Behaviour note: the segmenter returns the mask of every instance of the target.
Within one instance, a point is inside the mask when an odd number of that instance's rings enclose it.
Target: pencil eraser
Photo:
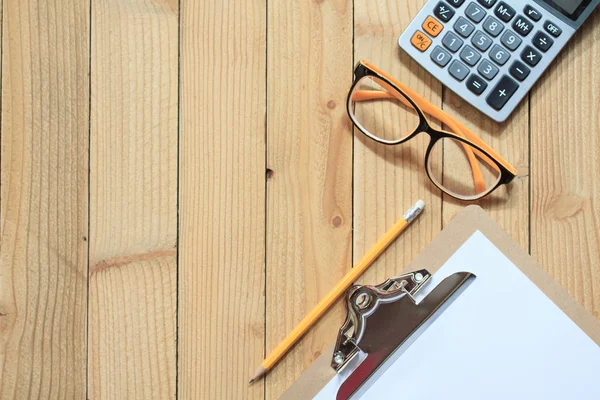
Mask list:
[[[419,200],[416,204],[416,208],[417,207],[422,210],[423,210],[425,206],[425,202],[423,200]]]

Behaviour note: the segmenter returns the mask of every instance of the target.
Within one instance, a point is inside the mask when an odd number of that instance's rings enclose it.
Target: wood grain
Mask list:
[[[269,1],[268,18],[268,63],[267,164],[271,172],[267,181],[267,232],[266,309],[267,331],[266,349],[269,353],[341,277],[351,266],[352,190],[352,136],[350,124],[345,111],[345,96],[351,83],[352,63],[352,0],[314,1]],[[267,398],[278,398],[334,339],[345,314],[341,303],[320,321],[267,377]]]
[[[595,70],[600,58],[600,14],[597,10],[573,38],[541,80],[531,94],[531,154],[532,164],[531,251],[534,258],[590,312],[600,320],[600,185],[598,178],[600,171],[600,118],[598,111],[600,104],[600,78]]]
[[[88,200],[88,139],[89,3],[85,1],[55,0],[42,2],[24,1],[4,1],[2,39],[2,77],[0,231],[0,399],[45,398],[84,398],[86,389],[86,329]]]
[[[180,158],[179,327],[179,394],[180,398],[233,399],[264,398],[263,385],[248,386],[248,380],[264,356],[265,270],[265,145],[266,3],[262,0],[210,0],[201,2],[184,1],[181,11],[181,117]]]
[[[110,398],[174,398],[176,383],[176,284],[177,198],[178,84],[178,17],[177,2],[146,0],[100,0],[92,3],[91,95],[90,209],[89,348],[89,397],[93,399]]]
[[[404,268],[425,246],[441,228],[441,197],[439,192],[428,179],[424,167],[424,158],[429,136],[423,134],[400,146],[386,146],[374,143],[355,128],[354,153],[354,261],[360,258],[367,250],[382,235],[419,199],[424,199],[427,208],[414,224],[406,230],[365,275],[362,281],[375,284],[400,273]],[[422,0],[402,2],[390,0],[375,2],[364,0],[355,0],[355,59],[366,59],[412,88],[434,104],[441,105],[441,84],[398,49],[397,39],[424,4]],[[401,127],[405,130],[412,129],[404,121]],[[381,118],[391,118],[383,114]]]

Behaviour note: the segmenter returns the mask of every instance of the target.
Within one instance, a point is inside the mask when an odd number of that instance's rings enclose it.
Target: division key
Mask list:
[[[490,93],[486,100],[489,105],[496,110],[501,110],[511,97],[512,97],[519,87],[519,85],[512,79],[508,76],[504,75]]]

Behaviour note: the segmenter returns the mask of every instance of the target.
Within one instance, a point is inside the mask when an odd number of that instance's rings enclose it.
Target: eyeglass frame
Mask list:
[[[354,79],[348,94],[346,105],[348,115],[355,127],[359,129],[364,135],[381,144],[388,145],[396,145],[404,143],[422,133],[430,135],[430,141],[426,150],[425,161],[425,170],[430,181],[440,190],[453,198],[463,201],[473,201],[481,199],[489,195],[501,186],[510,183],[517,175],[517,170],[465,126],[445,112],[423,98],[411,89],[407,87],[386,73],[365,60],[360,60],[356,65],[354,71]],[[357,101],[352,98],[356,86],[363,78],[369,76],[374,77],[384,82],[410,103],[419,118],[419,124],[412,133],[398,140],[385,140],[370,132],[360,124],[352,110],[352,104]],[[461,196],[444,187],[433,178],[429,166],[429,157],[434,146],[439,140],[446,138],[453,139],[465,144],[480,152],[493,162],[500,172],[500,176],[495,185],[480,194],[469,196]],[[458,133],[437,129],[429,123],[417,101],[430,110],[429,114]],[[471,140],[465,136],[470,136],[475,140]],[[471,168],[475,169],[471,162]]]

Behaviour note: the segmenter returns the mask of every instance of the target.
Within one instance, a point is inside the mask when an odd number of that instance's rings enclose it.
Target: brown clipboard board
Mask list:
[[[551,277],[546,273],[528,253],[516,244],[504,230],[482,209],[478,206],[468,206],[455,216],[448,226],[406,267],[404,272],[413,271],[425,268],[433,274],[457,251],[459,247],[477,231],[482,233],[574,322],[596,343],[600,346],[600,323],[575,300]],[[331,344],[322,354],[284,394],[280,399],[286,400],[309,399],[317,395],[326,384],[335,376],[335,372],[330,365],[334,344]]]

